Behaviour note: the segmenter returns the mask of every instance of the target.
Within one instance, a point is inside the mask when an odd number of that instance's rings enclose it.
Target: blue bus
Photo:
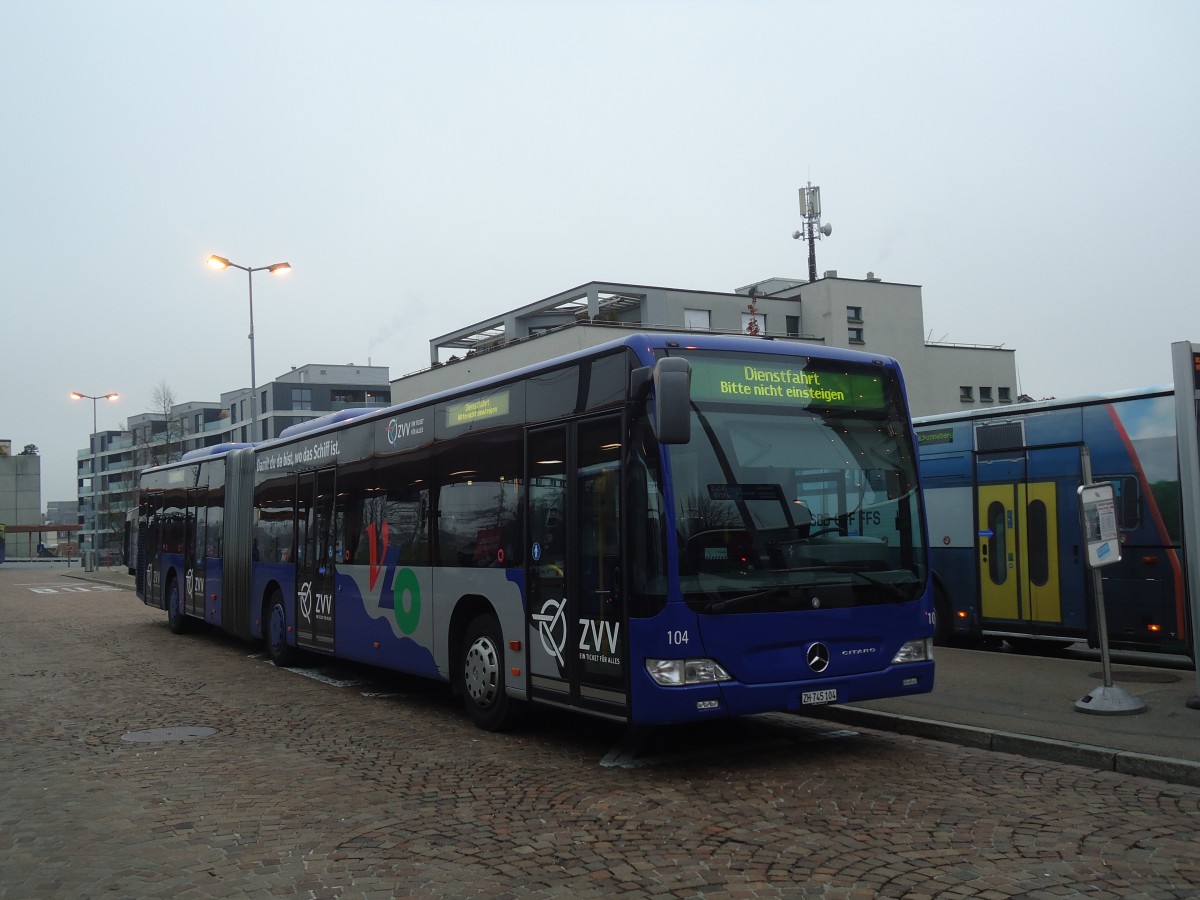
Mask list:
[[[180,462],[146,470],[140,481],[136,583],[145,604],[164,609],[174,632],[205,622],[264,647],[278,665],[304,657],[335,657],[449,682],[476,724],[492,731],[511,726],[530,703],[559,706],[636,725],[674,723],[926,692],[933,688],[932,605],[914,439],[900,369],[888,358],[752,337],[636,334],[594,348],[387,409],[349,410],[297,425],[258,445],[228,444],[189,453]]]
[[[1003,639],[1019,649],[1048,649],[1082,641],[1098,645],[1095,597],[1080,522],[1077,490],[1086,480],[1085,466],[1090,462],[1091,482],[1113,483],[1122,560],[1101,570],[1109,643],[1113,648],[1181,654],[1190,653],[1189,599],[1186,572],[1187,546],[1196,539],[1183,531],[1175,391],[1169,387],[1070,399],[1041,401],[961,413],[921,417],[915,423],[927,512],[939,642]]]

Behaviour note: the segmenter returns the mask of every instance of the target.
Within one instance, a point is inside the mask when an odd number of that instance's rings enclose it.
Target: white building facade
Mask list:
[[[890,356],[898,360],[904,374],[914,416],[1015,402],[1018,396],[1015,350],[998,346],[949,344],[926,341],[921,286],[885,282],[871,274],[861,280],[842,278],[831,272],[813,283],[779,278],[765,280],[728,292],[699,291],[594,281],[430,340],[430,368],[392,381],[392,401],[399,402],[501,373],[616,338],[616,329],[693,332],[746,333],[755,326],[763,338],[810,342]]]
[[[90,448],[77,453],[77,485],[82,546],[115,552],[120,549],[127,514],[136,507],[136,489],[141,469],[175,460],[188,451],[225,443],[252,443],[257,437],[251,430],[250,390],[245,388],[221,394],[219,401],[192,401],[173,405],[168,412],[143,413],[128,418],[126,431],[106,431],[91,436]],[[346,409],[384,407],[390,403],[389,371],[386,366],[308,364],[294,369],[258,389],[257,427],[253,431],[274,438],[287,426]],[[98,534],[92,534],[93,477],[95,481],[95,505]]]

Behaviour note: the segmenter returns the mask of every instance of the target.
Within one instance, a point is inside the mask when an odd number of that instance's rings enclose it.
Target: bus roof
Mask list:
[[[197,460],[225,454],[233,450],[255,446],[251,443],[243,443],[226,442],[209,447],[199,448],[187,452],[182,455],[179,462],[193,462]]]
[[[955,421],[962,421],[981,418],[992,418],[1023,415],[1043,411],[1099,404],[1122,400],[1173,394],[1173,385],[1169,385],[1118,391],[1064,398],[1053,398],[1037,401],[1030,401],[956,412],[935,414],[913,418],[913,424],[917,427]]]
[[[301,435],[309,436],[335,428],[349,420],[362,421],[393,416],[405,410],[427,405],[464,394],[487,390],[491,387],[584,359],[607,354],[627,346],[648,364],[656,350],[687,348],[711,350],[771,352],[814,357],[825,360],[858,363],[875,361],[898,367],[897,361],[892,357],[798,341],[729,334],[662,333],[648,331],[628,334],[610,341],[537,362],[509,371],[441,390],[431,394],[402,401],[386,407],[342,411],[288,427],[278,437],[261,442],[255,447],[266,447],[288,442]]]
[[[191,464],[244,448],[268,448],[336,429],[351,421],[362,422],[390,417],[405,410],[427,405],[446,399],[479,391],[577,361],[614,352],[624,347],[630,348],[648,364],[656,350],[677,349],[694,349],[724,351],[745,351],[805,356],[836,362],[859,363],[878,363],[898,368],[900,364],[892,357],[795,340],[777,340],[772,336],[766,337],[736,334],[669,333],[647,331],[627,334],[613,340],[484,378],[384,407],[358,408],[343,410],[290,426],[277,437],[254,443],[226,443],[186,452],[179,461],[148,468],[144,472]]]

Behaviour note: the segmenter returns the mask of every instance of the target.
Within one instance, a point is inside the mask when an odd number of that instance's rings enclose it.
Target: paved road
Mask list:
[[[819,897],[1200,896],[1200,789],[790,716],[762,716],[718,727],[675,729],[634,736],[607,724],[567,715],[543,715],[520,735],[492,735],[473,729],[445,688],[364,669],[280,670],[263,661],[255,649],[215,633],[176,637],[127,590],[70,581],[57,574],[0,570],[0,897],[188,897],[595,896],[620,892],[639,897]]]

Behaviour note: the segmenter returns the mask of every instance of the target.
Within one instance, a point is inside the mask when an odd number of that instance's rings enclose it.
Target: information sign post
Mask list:
[[[1172,368],[1174,384],[1177,441],[1182,499],[1181,512],[1191,625],[1191,644],[1193,659],[1200,658],[1200,345],[1185,341],[1172,343]],[[1189,708],[1200,709],[1200,666],[1196,666],[1197,693],[1186,702]]]
[[[1093,714],[1126,715],[1144,712],[1147,708],[1145,703],[1113,683],[1102,582],[1100,568],[1121,561],[1119,533],[1117,525],[1114,488],[1112,483],[1091,483],[1090,451],[1085,446],[1081,451],[1085,484],[1078,488],[1080,517],[1093,585],[1096,608],[1096,616],[1103,671],[1104,684],[1075,702],[1076,711]]]

